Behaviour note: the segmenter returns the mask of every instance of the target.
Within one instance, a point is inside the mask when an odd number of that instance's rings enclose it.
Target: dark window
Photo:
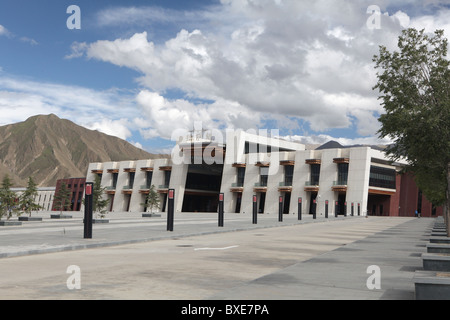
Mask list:
[[[245,151],[244,149],[245,154],[254,153],[271,153],[273,147],[274,151],[275,152],[281,152],[296,151],[291,149],[281,148],[277,146],[272,146],[247,142],[245,142]]]
[[[370,172],[370,176],[369,185],[375,187],[394,189],[396,189],[396,173],[395,169],[384,168],[384,167],[371,166]]]
[[[267,167],[260,167],[260,186],[262,187],[266,187],[267,185],[268,178],[268,174],[269,168]]]
[[[311,185],[319,185],[320,173],[320,164],[312,164],[310,165],[311,169],[311,181],[310,179]]]
[[[347,163],[339,163],[338,166],[338,185],[347,185],[348,177],[348,172],[349,164]]]
[[[220,191],[221,181],[222,177],[223,165],[217,164],[213,165],[199,164],[189,164],[185,188],[190,189],[210,191]],[[167,185],[170,181],[166,181]]]
[[[129,187],[132,188],[134,183],[135,174],[134,172],[130,172],[129,175]]]
[[[294,166],[288,165],[290,166],[284,166],[285,174],[285,181],[284,181],[286,186],[292,186],[293,178],[293,176]]]
[[[151,187],[152,177],[153,172],[151,171],[147,171],[146,176],[146,187],[149,188]]]
[[[170,182],[171,171],[165,171],[165,178],[164,182],[165,180],[164,184],[167,186],[169,186]]]
[[[245,172],[245,168],[237,168],[237,186],[243,186],[244,184]]]

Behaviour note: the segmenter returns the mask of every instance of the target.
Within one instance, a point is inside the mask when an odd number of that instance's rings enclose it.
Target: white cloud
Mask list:
[[[71,46],[71,54],[65,56],[65,59],[79,58],[79,57],[83,56],[87,47],[87,45],[85,42],[81,43],[77,42],[74,42]]]
[[[35,40],[31,38],[26,37],[22,37],[21,36],[20,41],[27,43],[28,43],[33,46],[40,44]]]
[[[10,34],[10,33],[4,26],[0,25],[0,36],[9,36]]]
[[[136,99],[138,104],[142,109],[142,114],[145,120],[141,119],[134,122],[141,127],[141,134],[148,139],[160,136],[167,139],[171,139],[172,134],[176,129],[191,130],[195,122],[201,122],[203,128],[207,129],[226,128],[233,128],[237,126],[240,128],[246,128],[257,127],[260,122],[260,116],[252,112],[241,106],[222,101],[217,101],[212,104],[194,104],[183,99],[171,100],[166,99],[158,93],[143,90],[138,95]]]
[[[125,139],[130,137],[133,124],[128,118],[134,111],[135,107],[134,96],[114,90],[98,91],[81,87],[39,82],[25,79],[3,76],[0,79],[0,111],[2,115],[0,125],[8,124],[23,121],[29,117],[38,114],[48,114],[53,113],[63,118],[70,119],[80,125]]]
[[[18,36],[11,32],[7,29],[7,28],[1,25],[0,26],[0,36],[5,36],[11,39],[17,39],[22,42],[27,43],[33,46],[38,45],[38,42],[34,39],[25,36],[17,37]]]
[[[309,145],[321,145],[326,143],[330,141],[335,141],[339,143],[344,146],[363,145],[387,145],[392,143],[392,141],[388,139],[380,139],[373,136],[369,137],[355,138],[350,138],[334,137],[329,135],[323,134],[318,135],[307,135],[309,136],[296,135],[284,136],[280,138],[290,141],[298,142],[302,144]]]
[[[115,120],[104,118],[99,121],[94,122],[85,124],[85,127],[92,130],[97,130],[101,132],[109,135],[118,137],[125,140],[133,136],[129,129],[130,125],[129,121],[126,119],[121,119]],[[142,148],[142,145],[139,147]]]
[[[143,117],[150,124],[139,128],[146,137],[162,136],[167,138],[175,127],[191,127],[194,121],[201,120],[208,125],[241,128],[258,125],[270,118],[293,125],[292,119],[307,120],[312,130],[322,132],[335,128],[346,128],[354,125],[361,136],[373,136],[380,126],[375,116],[383,111],[372,88],[377,81],[372,58],[381,43],[395,49],[398,37],[403,27],[421,25],[430,28],[441,26],[449,29],[448,10],[441,9],[434,16],[407,15],[408,8],[416,9],[434,3],[420,4],[410,0],[396,1],[396,8],[406,8],[390,15],[386,10],[391,2],[379,1],[383,12],[380,30],[370,30],[366,24],[368,18],[367,9],[371,1],[342,0],[338,3],[328,0],[318,0],[313,2],[289,0],[283,1],[262,0],[258,1],[222,0],[220,4],[189,12],[151,7],[110,8],[99,13],[98,24],[110,27],[120,25],[137,26],[140,31],[129,37],[108,41],[103,40],[88,44],[74,44],[71,58],[85,53],[86,57],[133,69],[143,74],[137,81],[145,87],[136,98],[144,113]],[[152,27],[159,23],[178,27],[182,22],[187,23],[164,42],[154,37]],[[175,88],[187,93],[185,99],[171,100],[165,97],[166,91]],[[191,103],[197,99],[214,101],[209,103]]]
[[[1,35],[5,35],[9,32],[8,31],[4,26],[0,25],[0,37]]]

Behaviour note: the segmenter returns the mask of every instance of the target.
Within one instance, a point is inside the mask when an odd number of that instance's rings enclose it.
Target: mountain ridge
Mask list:
[[[33,116],[22,122],[0,126],[0,180],[8,173],[15,187],[24,187],[30,175],[39,186],[54,186],[58,179],[74,177],[85,177],[89,162],[100,162],[162,158],[166,155],[153,154],[138,148],[126,141],[119,138],[102,133],[96,130],[91,130],[78,125],[69,120],[60,118],[54,114]]]

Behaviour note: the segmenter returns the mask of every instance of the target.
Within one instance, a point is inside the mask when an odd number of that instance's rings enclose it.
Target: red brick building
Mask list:
[[[56,182],[55,196],[57,195],[61,187],[62,183],[65,183],[67,187],[70,191],[70,198],[69,196],[70,207],[62,211],[81,211],[81,205],[84,193],[86,178],[70,178],[68,179],[61,179]],[[52,211],[60,211],[56,206],[56,202],[53,202]]]
[[[425,196],[417,186],[415,182],[412,174],[406,173],[408,174],[397,174],[396,179],[396,192],[383,194],[369,194],[368,205],[368,215],[401,216],[405,216],[414,217],[416,212],[420,213],[421,217],[435,217],[443,215],[443,206],[437,207],[427,200]]]

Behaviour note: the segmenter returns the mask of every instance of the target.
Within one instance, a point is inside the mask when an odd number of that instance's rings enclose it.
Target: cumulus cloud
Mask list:
[[[118,137],[125,140],[132,136],[132,135],[129,129],[130,125],[128,119],[121,119],[115,120],[104,118],[99,121],[92,122],[85,124],[85,127],[92,130],[97,130],[101,132],[109,135]],[[142,146],[139,147],[142,148]]]
[[[135,111],[134,96],[115,90],[98,91],[76,86],[71,86],[20,79],[6,75],[0,78],[0,109],[2,113],[0,125],[4,125],[21,121],[33,115],[54,113],[61,117],[74,120],[77,124],[125,139],[131,136],[130,128],[134,126],[128,118]]]
[[[376,116],[383,111],[372,88],[377,81],[372,59],[380,44],[395,48],[400,31],[407,26],[447,27],[448,10],[439,7],[439,12],[429,16],[410,16],[406,12],[417,6],[417,2],[406,0],[396,2],[396,9],[389,14],[389,1],[379,1],[383,14],[380,18],[381,28],[375,31],[367,27],[367,8],[373,1],[343,0],[339,2],[322,0],[312,2],[288,0],[264,0],[258,1],[222,0],[220,4],[189,13],[152,7],[112,8],[98,15],[99,25],[112,26],[125,21],[132,25],[130,16],[135,17],[140,31],[131,36],[110,41],[102,40],[90,44],[74,45],[72,56],[79,56],[83,53],[89,58],[136,70],[142,74],[136,81],[145,88],[138,95],[136,100],[149,124],[140,128],[147,137],[161,136],[168,137],[173,127],[192,127],[194,121],[201,120],[210,126],[237,127],[259,126],[270,118],[284,119],[291,124],[294,117],[308,122],[311,129],[318,133],[335,128],[356,127],[359,135],[372,137],[379,127]],[[178,24],[185,19],[193,28],[181,27],[179,31],[164,41],[154,39],[144,26],[157,23]],[[185,97],[176,101],[165,98],[166,92],[175,88],[185,93]],[[420,6],[437,7],[434,0]]]
[[[141,129],[141,134],[148,139],[160,136],[167,139],[171,139],[173,131],[178,129],[189,130],[193,128],[194,123],[202,123],[202,127],[206,129],[234,128],[234,124],[239,128],[253,128],[259,125],[260,121],[260,117],[243,106],[219,100],[211,104],[194,104],[183,99],[171,100],[165,98],[157,93],[146,90],[142,90],[138,95],[136,99],[139,106],[141,107],[143,116],[147,121],[141,119],[135,122]]]
[[[344,146],[363,145],[387,145],[392,143],[392,140],[386,139],[380,139],[372,136],[368,137],[354,138],[350,138],[334,137],[329,135],[323,134],[318,135],[310,135],[306,136],[298,135],[292,135],[279,137],[285,140],[296,142],[307,145],[312,145],[315,147],[326,143],[330,141],[335,141],[339,143]]]

